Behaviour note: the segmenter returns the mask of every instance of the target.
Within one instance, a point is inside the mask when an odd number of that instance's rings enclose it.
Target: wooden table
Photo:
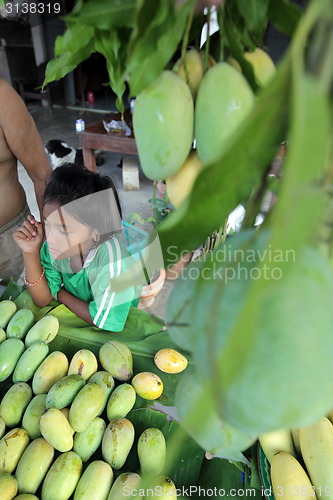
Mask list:
[[[124,114],[124,118],[126,123],[130,128],[132,132],[130,136],[126,136],[124,132],[107,132],[105,129],[102,120],[87,127],[84,132],[80,132],[80,143],[82,147],[84,163],[89,170],[96,171],[96,163],[94,151],[97,149],[126,154],[138,155],[135,139],[133,133],[132,116],[130,110],[126,109]],[[110,113],[102,118],[109,123],[112,120],[121,121],[121,113]]]

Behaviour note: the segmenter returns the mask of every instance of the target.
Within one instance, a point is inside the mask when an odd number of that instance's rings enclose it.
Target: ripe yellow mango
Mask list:
[[[325,417],[312,425],[300,428],[300,446],[303,459],[312,483],[316,489],[317,498],[333,498],[333,477],[332,473],[333,465],[333,424]]]
[[[166,179],[177,172],[188,156],[193,140],[193,127],[194,105],[190,89],[181,77],[171,71],[163,71],[158,78],[137,97],[134,108],[133,121],[134,133],[139,154],[140,164],[145,175],[152,180]]]
[[[196,49],[192,49],[187,51],[185,57],[185,61],[180,57],[173,67],[172,70],[176,73],[188,84],[194,98],[197,94],[197,92],[204,74],[203,59],[200,54]]]
[[[42,414],[46,408],[46,394],[39,394],[32,399],[28,405],[25,411],[23,416],[22,423],[23,428],[27,431],[31,439],[35,439],[41,436],[39,421]]]
[[[0,404],[0,415],[3,419],[7,427],[12,427],[16,426],[20,423],[22,416],[32,397],[32,391],[29,385],[24,382],[18,382],[10,387],[4,396]]]
[[[45,440],[53,446],[57,451],[64,452],[70,451],[73,447],[73,436],[71,427],[69,422],[64,414],[56,408],[48,408],[41,415],[39,424],[41,433]]]
[[[76,352],[71,361],[69,367],[68,371],[68,375],[75,374],[81,375],[85,380],[89,379],[98,369],[98,365],[96,357],[93,352],[87,349],[82,349]]]
[[[24,451],[29,443],[29,438],[28,434],[25,429],[19,428],[14,428],[3,436],[3,437],[0,441],[0,475],[5,472],[12,473],[16,467]]]
[[[204,165],[214,161],[222,155],[233,135],[244,121],[253,107],[254,99],[254,95],[247,81],[242,74],[229,64],[224,62],[217,64],[208,70],[201,83],[198,93],[195,111],[195,131],[197,152]]]
[[[262,434],[259,437],[259,441],[267,459],[271,463],[273,456],[278,453],[284,451],[295,457],[296,455],[292,440],[292,436],[289,429],[279,429],[274,431],[273,431]]]
[[[82,462],[79,456],[74,451],[70,451],[60,455],[51,466],[43,482],[41,494],[41,500],[68,500],[74,492],[80,478],[82,469]]]
[[[194,183],[197,177],[203,168],[201,160],[195,151],[191,151],[185,162],[177,172],[173,176],[166,179],[166,188],[169,199],[176,209],[178,208],[191,192]]]
[[[114,388],[115,384],[115,382],[112,376],[109,372],[105,371],[99,371],[95,373],[90,377],[89,382],[94,382],[99,384],[102,388],[104,392],[104,403],[99,415],[98,416],[102,413],[106,405],[110,395]]]
[[[76,488],[73,500],[106,500],[108,494],[113,480],[113,471],[109,464],[100,460],[97,460],[90,463],[81,477]]]
[[[261,49],[257,47],[254,51],[245,53],[244,56],[247,61],[252,64],[254,73],[258,84],[262,87],[266,86],[276,73],[276,68],[274,63],[270,57],[266,52]]]
[[[271,470],[271,479],[275,498],[281,498],[285,500],[296,500],[300,495],[303,500],[315,500],[315,492],[310,480],[305,471],[295,457],[285,452],[280,452],[272,457]]]
[[[163,383],[159,376],[153,373],[149,372],[141,372],[134,376],[131,382],[137,394],[141,397],[148,400],[153,400],[159,398],[163,392]]]
[[[40,365],[37,369],[33,377],[32,383],[32,387],[34,394],[46,394],[53,385],[67,374],[69,363],[67,358],[65,354],[59,351],[55,351],[50,353]]]
[[[101,386],[96,383],[87,383],[76,396],[70,408],[69,419],[70,424],[76,432],[81,432],[85,431],[94,418],[98,416],[104,404],[104,392]]]
[[[134,428],[132,423],[127,418],[121,418],[112,421],[107,427],[104,434],[102,442],[102,454],[105,461],[114,469],[118,470],[124,465],[134,440]]]
[[[1,500],[12,500],[15,496],[16,495],[18,490],[18,486],[17,481],[15,477],[8,473],[1,473],[0,476],[0,484]]]
[[[163,434],[158,428],[147,428],[141,435],[138,441],[137,448],[141,471],[143,476],[146,475],[156,476],[161,473],[165,465],[166,457],[166,442]]]
[[[126,498],[131,498],[136,497],[136,493],[141,480],[141,477],[137,473],[128,472],[120,474],[115,481],[112,486],[108,496],[106,500],[123,500]],[[130,493],[133,491],[133,494]]]
[[[22,455],[19,462],[15,473],[18,483],[20,493],[35,493],[45,476],[53,460],[54,454],[54,449],[44,438],[39,438],[31,442]]]
[[[136,394],[135,390],[133,386],[129,384],[120,384],[111,395],[107,403],[107,416],[109,421],[119,418],[125,417],[133,407],[135,403],[136,399]]]
[[[166,373],[173,373],[171,374],[179,373],[185,370],[187,366],[188,362],[185,356],[173,349],[169,348],[165,348],[158,351],[154,357],[154,361],[157,367],[162,371]]]

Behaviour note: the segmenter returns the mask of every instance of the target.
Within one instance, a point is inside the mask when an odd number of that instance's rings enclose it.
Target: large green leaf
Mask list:
[[[277,29],[288,34],[292,36],[300,19],[302,11],[299,6],[289,0],[270,0],[268,12],[271,22],[275,25]]]
[[[142,90],[153,82],[159,75],[173,55],[183,35],[190,10],[194,4],[194,0],[189,0],[180,7],[175,4],[172,0],[165,1],[161,0],[153,4],[148,0],[140,2],[141,10],[138,11],[136,29],[133,30],[133,36],[130,46],[130,51],[127,63],[127,70],[129,77],[130,92],[132,96],[137,96]]]
[[[255,35],[258,40],[261,38],[266,26],[267,22],[267,13],[270,0],[238,0],[237,3],[238,8],[246,22],[247,29]]]
[[[8,284],[0,297],[0,301],[3,300],[14,300],[20,295],[22,291],[22,287],[15,283],[13,279],[11,277],[10,280]]]
[[[100,31],[96,33],[95,46],[97,51],[104,55],[110,80],[110,86],[117,96],[117,100],[116,104],[118,109],[122,112],[124,112],[124,107],[122,97],[126,88],[124,78],[126,53],[123,49],[123,47],[129,39],[129,32],[122,29],[114,29],[111,31]]]
[[[72,13],[66,16],[66,23],[69,27],[76,23],[94,27],[103,30],[110,30],[117,27],[132,26],[133,22],[136,0],[89,0],[80,3]]]
[[[204,462],[200,474],[198,483],[203,490],[215,492],[210,498],[215,499],[219,499],[225,497],[231,497],[237,499],[246,497],[248,495],[244,491],[243,474],[240,470],[228,461],[216,458]],[[253,499],[253,491],[249,495]]]
[[[289,61],[285,61],[280,67],[276,77],[264,91],[258,99],[252,112],[244,124],[233,136],[230,141],[230,145],[218,161],[204,169],[197,178],[190,195],[183,205],[168,217],[159,227],[158,231],[164,254],[166,266],[171,262],[169,248],[174,248],[173,254],[191,250],[199,246],[227,217],[232,210],[248,196],[271,161],[278,146],[285,136],[288,111],[290,84]]]

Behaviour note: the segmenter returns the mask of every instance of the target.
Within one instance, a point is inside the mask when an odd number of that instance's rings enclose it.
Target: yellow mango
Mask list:
[[[98,448],[101,444],[104,433],[106,428],[106,424],[104,420],[100,417],[96,417],[88,426],[83,432],[77,432],[74,437],[74,442],[73,449],[81,458],[83,462],[89,461],[88,460]]]
[[[69,367],[68,371],[68,375],[75,374],[81,375],[85,380],[89,379],[98,369],[98,365],[96,357],[93,352],[87,349],[82,349],[76,352],[71,361]]]
[[[48,408],[41,415],[39,424],[41,433],[45,440],[53,446],[57,450],[61,452],[66,452],[71,450],[73,446],[73,436],[70,424],[66,417],[61,411],[56,408]]]
[[[81,477],[76,488],[73,500],[106,500],[108,494],[113,480],[113,471],[109,464],[100,460],[97,460],[90,463]]]
[[[173,373],[171,374],[179,373],[185,370],[187,366],[188,362],[186,358],[182,354],[175,350],[170,348],[166,348],[159,350],[156,354],[154,358],[155,365],[162,371],[166,373]]]
[[[185,55],[185,61],[181,58],[176,62],[172,69],[176,73],[188,84],[194,98],[196,96],[202,79],[204,74],[203,59],[200,54],[196,49],[192,49],[187,51]]]
[[[65,354],[59,351],[55,351],[50,353],[40,365],[37,369],[33,377],[32,384],[32,389],[35,394],[46,394],[53,385],[67,374],[69,363],[67,358]]]
[[[195,150],[192,150],[185,162],[177,172],[173,176],[166,179],[166,188],[169,199],[176,209],[178,208],[190,193],[197,177],[203,168],[202,163]]]
[[[104,392],[101,386],[96,383],[87,383],[76,396],[70,407],[69,420],[71,427],[77,432],[83,432],[93,420],[97,416],[98,416],[104,404]]]
[[[54,454],[54,449],[44,438],[38,438],[31,442],[21,457],[15,473],[18,483],[20,493],[35,493],[45,476],[53,460]]]
[[[148,400],[153,400],[159,398],[163,392],[163,388],[164,388],[162,380],[156,374],[149,372],[141,372],[134,376],[131,382],[137,394],[141,397]]]
[[[141,477],[137,473],[127,472],[119,475],[113,484],[109,493],[107,500],[123,500],[126,498],[131,498],[136,497],[137,490],[141,480]],[[133,494],[130,493],[133,492]]]
[[[29,438],[28,434],[25,429],[19,428],[14,428],[3,436],[3,437],[0,441],[0,475],[4,472],[12,473],[16,467],[24,451],[29,443]]]
[[[1,473],[0,476],[0,488],[1,500],[13,500],[18,490],[18,486],[17,481],[15,477],[8,473]]]
[[[111,341],[104,343],[99,352],[99,356],[100,362],[104,369],[110,373],[114,378],[118,380],[125,381],[132,377],[133,373],[133,362],[132,355],[130,350],[125,344],[118,341]]]
[[[280,498],[284,500],[295,500],[300,497],[304,500],[315,500],[315,495],[314,488],[311,483],[310,480],[305,471],[296,458],[286,452],[281,452],[273,456],[271,466],[271,479],[275,498]]]
[[[74,492],[80,478],[82,470],[82,462],[79,456],[74,451],[70,451],[60,455],[51,466],[43,482],[41,494],[41,500],[68,500]]]
[[[104,434],[102,442],[102,454],[105,461],[114,469],[118,470],[124,465],[134,440],[134,428],[132,423],[127,418],[121,418],[112,421],[107,427]]]

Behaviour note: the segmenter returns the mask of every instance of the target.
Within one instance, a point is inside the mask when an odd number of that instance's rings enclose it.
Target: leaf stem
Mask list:
[[[192,25],[194,11],[192,8],[189,13],[188,19],[183,39],[182,43],[181,56],[182,61],[186,78],[186,81],[189,86],[192,93],[193,95],[193,91],[189,77],[189,74],[187,66],[186,57],[187,48],[190,30]]]
[[[207,27],[207,36],[205,48],[204,67],[204,73],[206,73],[208,69],[209,58],[210,40],[210,27],[211,9],[211,5],[210,7],[209,5],[206,19]]]

